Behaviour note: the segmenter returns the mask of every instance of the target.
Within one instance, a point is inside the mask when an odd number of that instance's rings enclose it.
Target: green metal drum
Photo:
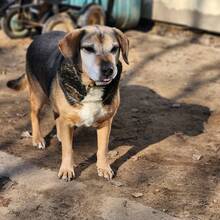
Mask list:
[[[134,27],[138,24],[141,14],[141,0],[63,0],[63,3],[72,6],[77,6],[82,7],[86,5],[87,4],[94,3],[102,5],[106,12],[110,10],[111,16],[114,20],[115,24],[115,26],[122,29],[126,29]]]

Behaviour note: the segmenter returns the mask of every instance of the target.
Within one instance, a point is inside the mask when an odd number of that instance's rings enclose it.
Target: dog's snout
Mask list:
[[[101,71],[103,75],[103,76],[108,77],[112,75],[114,70],[113,67],[112,63],[108,62],[102,62],[101,67]]]

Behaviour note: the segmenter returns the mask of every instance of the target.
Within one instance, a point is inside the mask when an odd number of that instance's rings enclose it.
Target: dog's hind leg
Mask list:
[[[43,92],[39,90],[33,90],[29,85],[30,95],[31,114],[32,132],[32,138],[33,146],[35,146],[39,148],[40,149],[44,149],[45,147],[45,141],[41,133],[40,127],[39,116],[41,108],[42,108],[46,101],[46,97],[44,93],[43,95]]]

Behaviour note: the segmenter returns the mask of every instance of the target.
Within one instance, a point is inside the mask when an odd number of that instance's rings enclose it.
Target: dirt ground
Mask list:
[[[124,65],[124,72],[121,84],[121,104],[120,109],[114,121],[110,141],[110,157],[116,176],[113,183],[107,182],[97,176],[95,164],[96,140],[96,134],[94,129],[78,129],[75,136],[75,159],[78,165],[76,180],[70,183],[65,183],[62,189],[58,187],[39,190],[33,189],[38,186],[33,183],[33,187],[25,189],[22,184],[13,180],[9,173],[9,178],[0,176],[0,211],[5,219],[123,219],[118,216],[110,218],[111,212],[99,215],[102,197],[107,208],[117,201],[109,202],[108,197],[123,198],[139,204],[181,219],[220,220],[220,90],[220,44],[201,43],[199,33],[195,36],[160,36],[154,33],[148,33],[141,30],[133,30],[126,33],[130,40],[131,45],[129,66]],[[40,170],[47,170],[57,173],[61,159],[61,147],[51,131],[54,125],[50,110],[47,106],[41,116],[45,136],[47,136],[48,146],[46,150],[35,149],[31,144],[31,138],[21,138],[21,132],[30,130],[29,107],[26,92],[15,93],[6,88],[5,84],[8,80],[20,75],[24,72],[25,60],[25,52],[32,39],[10,40],[0,32],[0,131],[0,151],[21,158],[24,163],[36,166]],[[133,198],[132,193],[142,193],[139,198]],[[42,183],[47,180],[47,176],[43,176]],[[144,219],[153,219],[146,215]]]

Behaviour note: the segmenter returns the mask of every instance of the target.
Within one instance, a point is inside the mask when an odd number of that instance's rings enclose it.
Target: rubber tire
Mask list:
[[[57,31],[60,30],[55,28],[56,26],[61,24],[61,25],[65,26],[65,30],[63,29],[60,31],[70,32],[75,29],[75,24],[71,18],[67,13],[60,13],[62,14],[57,14],[52,16],[48,19],[46,21],[44,24],[42,31],[42,33],[45,33],[53,31]]]
[[[11,27],[10,26],[11,19],[18,13],[17,10],[9,10],[1,20],[1,25],[2,29],[7,36],[12,39],[24,38],[25,37],[29,36],[31,30],[29,29],[25,29],[25,27],[22,31],[18,32],[20,31],[13,31]]]
[[[95,4],[91,4],[88,8],[85,9],[84,13],[82,13],[79,17],[77,21],[77,25],[81,27],[88,25],[105,25],[106,21],[106,18],[104,9],[99,5]]]

